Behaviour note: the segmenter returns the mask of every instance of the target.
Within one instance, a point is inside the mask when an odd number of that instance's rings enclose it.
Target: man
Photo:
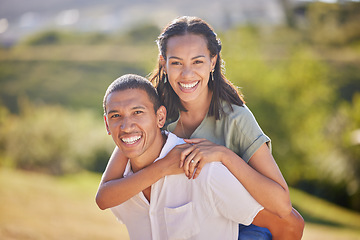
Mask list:
[[[251,223],[267,228],[273,233],[273,239],[295,239],[279,228],[282,220],[264,209],[261,205],[256,202],[241,184],[221,163],[214,162],[205,165],[199,177],[194,180],[188,180],[184,173],[164,177],[145,190],[119,205],[111,208],[118,220],[126,224],[131,239],[238,239],[238,223],[247,225]],[[148,80],[136,75],[124,75],[113,82],[108,88],[104,98],[105,121],[108,132],[124,155],[129,159],[124,174],[124,179],[152,164],[156,159],[163,158],[171,149],[180,144],[184,144],[184,141],[173,134],[161,131],[166,119],[166,108],[160,104],[156,91]]]

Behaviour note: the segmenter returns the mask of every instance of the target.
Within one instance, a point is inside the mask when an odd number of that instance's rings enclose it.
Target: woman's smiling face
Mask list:
[[[216,63],[216,57],[210,58],[210,52],[207,47],[207,41],[202,35],[192,34],[185,34],[187,35],[176,36],[169,38],[167,44],[166,59],[164,65],[165,70],[168,76],[168,80],[175,92],[183,103],[188,103],[195,100],[196,102],[200,98],[207,97],[209,91],[208,84],[210,73],[214,68]]]

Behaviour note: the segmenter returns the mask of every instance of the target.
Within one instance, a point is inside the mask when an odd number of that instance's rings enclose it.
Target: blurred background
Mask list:
[[[34,0],[30,1],[12,0],[0,0],[0,239],[126,239],[126,228],[120,226],[112,215],[97,209],[94,198],[100,178],[114,147],[111,137],[107,136],[102,120],[102,99],[108,85],[121,74],[134,73],[146,76],[155,68],[158,53],[155,41],[162,28],[175,17],[185,15],[201,17],[213,26],[223,44],[222,56],[225,61],[226,77],[240,88],[248,105],[266,134],[272,139],[274,157],[291,189],[292,203],[304,217],[307,223],[304,239],[356,239],[360,239],[360,1],[241,0],[197,1],[184,0],[175,2],[162,0]]]

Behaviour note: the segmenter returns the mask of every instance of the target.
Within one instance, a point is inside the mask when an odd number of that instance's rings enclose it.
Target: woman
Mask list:
[[[119,150],[115,150],[104,175],[98,191],[97,202],[102,209],[118,205],[143,190],[149,188],[152,184],[165,175],[178,173],[173,166],[177,164],[180,158],[180,164],[189,178],[196,178],[204,164],[214,161],[221,161],[244,186],[255,199],[268,210],[285,220],[284,230],[295,231],[295,235],[301,237],[303,229],[303,219],[291,206],[288,187],[270,152],[270,140],[261,130],[249,109],[245,106],[242,98],[235,88],[225,77],[222,72],[220,51],[221,43],[211,27],[201,19],[190,17],[182,17],[175,20],[165,27],[158,39],[158,45],[160,53],[158,67],[150,78],[157,88],[162,101],[167,108],[169,123],[167,129],[186,139],[192,146],[179,151],[179,147],[170,152],[165,158],[153,164],[129,178],[122,179],[126,161]],[[240,226],[239,239],[272,239],[267,230],[253,226],[248,227]],[[158,176],[149,173],[158,170]]]

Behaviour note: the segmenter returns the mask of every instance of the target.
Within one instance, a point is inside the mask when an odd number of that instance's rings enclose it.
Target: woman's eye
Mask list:
[[[200,64],[204,62],[200,60],[197,60],[193,63],[198,64]]]
[[[179,62],[171,62],[171,65],[181,65],[181,63]]]

